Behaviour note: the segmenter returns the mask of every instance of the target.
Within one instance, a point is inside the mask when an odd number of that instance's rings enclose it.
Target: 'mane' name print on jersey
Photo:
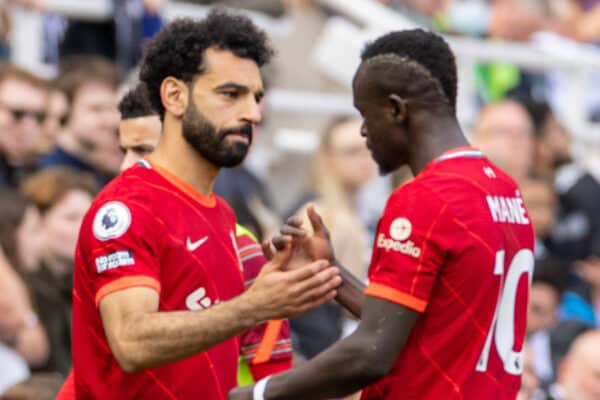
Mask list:
[[[517,190],[514,197],[508,197],[488,195],[486,199],[494,222],[528,225],[530,222],[526,215],[526,212],[523,201],[518,190]]]

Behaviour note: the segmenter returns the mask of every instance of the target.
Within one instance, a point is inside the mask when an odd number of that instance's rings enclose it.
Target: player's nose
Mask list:
[[[242,120],[251,124],[255,125],[259,123],[262,119],[262,114],[259,103],[255,100],[253,96],[248,96],[250,97],[244,106],[242,117]]]
[[[360,134],[361,136],[366,138],[368,133],[365,122],[363,121],[360,128]]]

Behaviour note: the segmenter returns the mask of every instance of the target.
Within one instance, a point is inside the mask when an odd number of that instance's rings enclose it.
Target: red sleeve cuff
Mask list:
[[[364,292],[365,295],[379,298],[402,305],[421,313],[425,311],[427,304],[427,302],[416,297],[386,285],[374,282],[371,282],[367,287]]]
[[[96,306],[98,306],[101,300],[106,296],[112,293],[134,287],[148,287],[160,293],[161,285],[156,279],[148,276],[141,275],[137,276],[126,276],[107,283],[98,290],[95,297]]]

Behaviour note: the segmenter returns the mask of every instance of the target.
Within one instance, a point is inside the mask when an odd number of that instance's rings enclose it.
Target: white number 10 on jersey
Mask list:
[[[487,370],[489,355],[493,340],[497,352],[504,365],[505,372],[519,376],[523,371],[522,350],[517,351],[513,350],[515,335],[515,308],[516,298],[519,282],[523,274],[528,273],[529,286],[531,283],[534,265],[534,255],[530,249],[521,249],[514,257],[511,262],[502,287],[500,291],[495,313],[483,349],[476,367],[476,371],[483,372]],[[494,275],[502,276],[504,270],[505,250],[501,250],[496,253]]]

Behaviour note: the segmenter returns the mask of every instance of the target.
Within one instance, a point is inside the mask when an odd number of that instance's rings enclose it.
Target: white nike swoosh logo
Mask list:
[[[189,251],[194,251],[198,248],[208,240],[208,236],[205,236],[205,237],[197,241],[193,242],[191,241],[190,237],[187,237],[186,246]]]

